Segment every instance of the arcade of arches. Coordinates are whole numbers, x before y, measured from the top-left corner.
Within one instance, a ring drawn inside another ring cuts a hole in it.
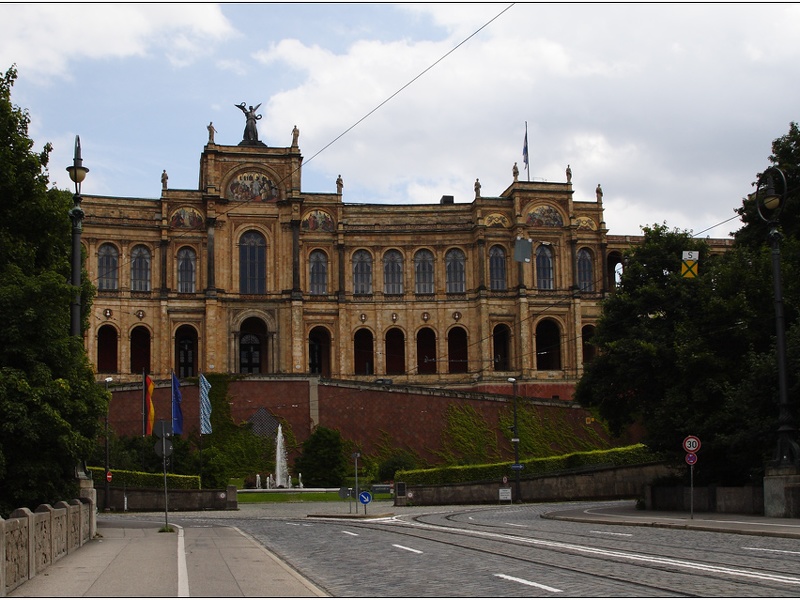
[[[636,238],[608,235],[601,198],[576,199],[572,182],[523,182],[515,179],[495,196],[481,196],[456,204],[450,195],[426,205],[349,205],[342,191],[311,192],[301,189],[302,157],[299,147],[231,146],[208,143],[201,152],[199,189],[163,189],[157,198],[83,196],[86,269],[98,290],[85,342],[100,377],[112,375],[116,382],[137,382],[144,371],[165,380],[173,370],[181,379],[208,373],[319,375],[326,378],[465,387],[517,378],[540,384],[542,397],[551,397],[546,386],[574,384],[594,354],[591,338],[603,298],[614,289],[624,249],[637,242]],[[472,190],[471,177],[464,177],[464,188]]]

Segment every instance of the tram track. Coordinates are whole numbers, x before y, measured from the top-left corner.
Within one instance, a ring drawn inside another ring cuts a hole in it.
[[[395,519],[388,521],[359,523],[359,528],[391,530],[393,534],[445,545],[451,548],[478,553],[518,565],[523,569],[528,565],[539,572],[545,569],[558,580],[597,578],[610,584],[618,584],[642,596],[661,596],[668,595],[705,597],[717,595],[742,597],[747,596],[797,596],[800,591],[800,577],[785,574],[776,570],[747,568],[709,561],[706,555],[701,562],[639,551],[633,551],[599,545],[596,540],[580,543],[551,540],[503,531],[503,526],[471,525],[469,529],[462,526],[449,526],[429,522],[442,519],[441,515],[421,515],[416,517]],[[444,518],[452,521],[455,514]]]

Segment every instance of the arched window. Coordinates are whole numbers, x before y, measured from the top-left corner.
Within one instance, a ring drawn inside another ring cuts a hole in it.
[[[415,294],[434,294],[434,257],[431,251],[423,249],[418,251],[414,256],[415,270]]]
[[[312,374],[318,374],[324,377],[330,377],[331,373],[330,364],[331,342],[331,337],[329,331],[324,327],[318,326],[313,328],[309,334],[309,372]]]
[[[99,373],[114,373],[118,372],[118,334],[116,329],[111,325],[104,325],[99,328],[97,335],[97,369]]]
[[[403,294],[403,258],[400,252],[396,250],[390,250],[385,253],[383,258],[384,276],[384,293],[388,295],[396,295]]]
[[[315,295],[323,295],[327,293],[327,277],[328,263],[327,256],[322,250],[315,250],[311,252],[309,261],[310,263],[310,294]]]
[[[495,291],[503,291],[507,289],[506,272],[506,254],[503,247],[496,245],[491,248],[489,252],[490,290]]]
[[[150,373],[151,341],[151,336],[149,330],[144,326],[140,325],[135,327],[131,332],[130,339],[130,369],[131,373]]]
[[[175,339],[176,373],[180,378],[194,377],[197,371],[197,354],[198,338],[196,330],[191,325],[182,325],[176,330]]]
[[[546,245],[539,245],[536,250],[536,268],[537,288],[541,290],[550,290],[554,289],[553,253],[550,247]]]
[[[464,252],[459,249],[451,249],[445,256],[446,280],[446,293],[464,293],[466,290],[466,276],[465,257]]]
[[[118,250],[113,244],[102,244],[98,251],[98,290],[118,290]]]
[[[247,231],[240,239],[239,247],[240,289],[240,294],[264,294],[266,285],[266,242],[264,236],[256,231]]]
[[[374,374],[374,361],[373,336],[370,330],[363,328],[355,332],[354,341],[354,365],[355,375],[370,375]]]
[[[147,292],[151,291],[151,255],[150,250],[145,246],[139,245],[134,247],[131,253],[131,291],[136,292]]]
[[[387,375],[401,375],[405,373],[405,337],[403,331],[398,328],[394,327],[387,330],[385,337],[385,349],[386,363],[385,367]]]
[[[239,372],[247,374],[256,374],[267,372],[267,348],[266,344],[267,336],[267,328],[264,322],[260,318],[252,317],[245,320],[240,327],[239,346]]]
[[[577,257],[578,285],[580,291],[589,292],[594,291],[593,259],[590,251],[584,248],[584,249],[579,250]]]
[[[468,343],[466,330],[461,327],[453,327],[448,334],[448,367],[449,373],[467,373],[469,365],[468,362]]]
[[[196,290],[196,253],[192,248],[184,247],[178,253],[178,292],[183,293],[194,293]]]
[[[419,330],[417,334],[417,373],[421,375],[424,374],[435,374],[437,371],[436,337],[434,331],[430,328],[426,327]]]
[[[544,319],[537,325],[535,334],[536,338],[536,366],[537,370],[559,370],[561,367],[561,343],[560,328],[557,322],[551,319]]]
[[[493,360],[494,370],[499,371],[506,371],[510,370],[510,345],[511,335],[510,328],[504,324],[498,324],[493,331]]]
[[[583,363],[586,364],[592,361],[596,357],[597,353],[596,347],[591,343],[595,332],[595,327],[592,325],[585,325],[582,329],[582,339]]]
[[[358,250],[353,256],[353,278],[354,294],[372,294],[372,256],[366,250]]]

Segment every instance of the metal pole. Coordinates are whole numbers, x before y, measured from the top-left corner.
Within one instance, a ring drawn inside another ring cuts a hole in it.
[[[514,396],[513,401],[513,413],[514,423],[513,427],[515,464],[516,466],[516,501],[521,503],[521,486],[520,479],[519,446],[518,427],[517,412],[517,383],[515,379],[513,383],[513,392]]]
[[[109,398],[105,419],[105,482],[104,507],[106,511],[110,511],[110,486],[109,475],[110,469],[109,446],[109,422],[110,400]],[[105,391],[108,396],[108,385],[112,378],[108,376],[105,380]]]
[[[81,337],[81,331],[81,245],[82,221],[84,216],[84,212],[81,207],[82,198],[77,192],[73,197],[74,206],[69,212],[72,223],[71,276],[71,285],[75,288],[73,300],[70,306],[70,335],[76,337]]]

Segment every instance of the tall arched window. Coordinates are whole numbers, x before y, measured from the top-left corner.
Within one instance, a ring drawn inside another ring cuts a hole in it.
[[[495,371],[505,371],[510,370],[510,365],[511,335],[510,328],[504,324],[498,324],[493,331],[493,366]]]
[[[584,249],[579,250],[577,257],[578,285],[580,291],[590,292],[595,290],[594,289],[593,260],[590,251],[584,248]]]
[[[143,324],[135,327],[131,332],[130,339],[130,372],[139,374],[143,372],[150,373],[150,354],[151,336],[149,331]]]
[[[370,375],[374,374],[374,345],[372,332],[366,328],[362,328],[357,331],[354,336],[354,367],[355,375]]]
[[[445,256],[446,280],[446,293],[464,293],[466,290],[466,276],[465,257],[464,252],[459,249],[450,249]]]
[[[561,335],[560,328],[557,322],[551,319],[544,319],[537,325],[535,333],[536,353],[536,370],[559,370],[561,367]]]
[[[553,252],[550,247],[546,245],[540,245],[536,250],[536,272],[537,288],[541,290],[554,290]]]
[[[178,292],[183,293],[194,293],[196,290],[196,253],[192,248],[184,247],[179,251],[177,256],[178,260]]]
[[[198,338],[197,331],[191,325],[182,325],[176,330],[175,339],[176,373],[180,378],[194,377],[197,371],[197,362]]]
[[[131,291],[136,292],[147,292],[151,291],[151,255],[150,250],[145,246],[139,245],[134,247],[131,253]]]
[[[328,263],[327,256],[322,250],[315,250],[311,252],[309,261],[310,263],[310,294],[315,295],[323,295],[327,293],[327,277]]]
[[[469,368],[468,357],[468,343],[466,330],[461,327],[453,327],[448,334],[448,369],[449,373],[467,373]]]
[[[388,329],[385,335],[385,367],[387,375],[401,375],[405,373],[405,335],[401,329],[395,327]]]
[[[372,294],[372,257],[368,251],[360,250],[353,255],[353,294]]]
[[[395,295],[403,294],[403,258],[400,252],[396,250],[390,250],[385,253],[383,258],[384,276],[384,294]]]
[[[111,325],[107,324],[100,327],[97,334],[97,371],[100,373],[114,373],[118,372],[118,334],[116,329]]]
[[[506,253],[502,246],[495,245],[489,251],[490,288],[495,291],[503,291],[507,289],[506,272]]]
[[[118,290],[118,250],[113,244],[102,244],[98,251],[98,290]]]
[[[414,256],[415,270],[415,294],[434,294],[434,257],[431,251],[423,249],[418,251]]]
[[[430,328],[424,327],[417,332],[417,374],[435,374],[437,371],[437,362],[436,339],[434,331]]]
[[[240,294],[264,294],[266,285],[266,244],[264,236],[256,231],[247,231],[240,239],[239,245],[240,273]]]

